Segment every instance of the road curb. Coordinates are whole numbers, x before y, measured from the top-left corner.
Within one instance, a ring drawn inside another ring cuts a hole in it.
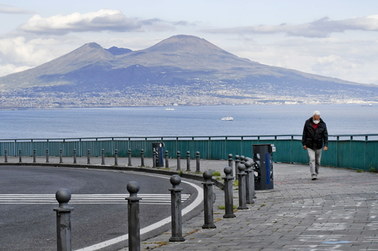
[[[100,169],[105,170],[107,169],[114,170],[130,171],[150,173],[165,175],[169,175],[169,176],[177,174],[184,178],[199,181],[204,181],[202,173],[194,174],[196,173],[178,172],[178,171],[162,169],[146,167],[138,167],[120,166],[96,165],[74,164],[47,163],[0,163],[0,166],[36,166],[57,167],[80,168]],[[224,184],[218,180],[213,178],[214,185],[223,190]]]

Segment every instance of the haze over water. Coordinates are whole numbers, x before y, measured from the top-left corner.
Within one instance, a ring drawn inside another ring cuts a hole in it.
[[[368,105],[257,105],[235,106],[183,106],[173,107],[175,110],[166,110],[166,107],[141,107],[76,109],[28,110],[0,110],[0,139],[43,138],[97,137],[155,136],[215,136],[238,135],[268,135],[301,134],[305,120],[309,118],[314,110],[320,110],[329,130],[329,134],[371,134],[378,133],[378,105],[366,106]],[[222,121],[221,117],[232,116],[235,121]]]

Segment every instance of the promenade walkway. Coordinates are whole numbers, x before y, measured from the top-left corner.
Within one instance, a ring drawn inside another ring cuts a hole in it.
[[[249,206],[249,210],[240,210],[235,212],[237,218],[229,219],[223,219],[224,210],[219,210],[219,206],[224,205],[223,194],[222,190],[216,189],[217,198],[215,206],[215,219],[217,228],[212,230],[202,230],[203,218],[202,214],[184,223],[184,234],[187,241],[180,243],[168,243],[170,232],[143,242],[143,250],[226,250],[346,250],[378,250],[378,174],[372,173],[361,173],[351,170],[336,168],[321,168],[318,180],[314,181],[310,180],[309,167],[302,165],[274,164],[275,190],[257,191],[256,203]],[[226,163],[210,161],[203,163],[202,168],[218,169]],[[237,190],[234,194],[234,205],[238,205]]]
[[[278,164],[274,163],[274,180],[275,186],[273,190],[257,191],[256,203],[249,206],[249,210],[240,210],[235,212],[237,218],[223,219],[224,210],[218,208],[224,204],[224,194],[220,189],[214,188],[217,197],[214,208],[217,229],[203,230],[203,213],[183,223],[183,231],[186,241],[178,243],[169,243],[170,231],[142,242],[142,250],[242,250],[378,250],[378,174],[338,168],[321,167],[318,181],[310,180],[309,167],[301,165]],[[209,169],[220,171],[223,176],[223,167],[227,165],[227,161],[213,161],[201,160],[201,171]],[[100,165],[100,158],[91,158],[91,164]],[[86,157],[78,158],[78,164],[86,165]],[[141,161],[135,157],[132,161],[134,166],[138,166]],[[127,160],[123,158],[119,160],[119,165],[126,166]],[[237,191],[234,191],[234,205],[238,205]],[[115,161],[111,158],[106,160],[106,165],[112,165]],[[72,164],[72,158],[65,158],[63,163]],[[171,168],[175,169],[176,160],[170,160]],[[187,163],[182,159],[181,167],[184,171]],[[12,157],[8,161],[15,163],[19,159]],[[151,165],[151,159],[146,159],[146,165]],[[50,162],[57,162],[57,158],[50,158]],[[44,159],[40,158],[37,162],[43,163]],[[196,163],[192,160],[192,171]],[[32,162],[25,158],[23,162]]]

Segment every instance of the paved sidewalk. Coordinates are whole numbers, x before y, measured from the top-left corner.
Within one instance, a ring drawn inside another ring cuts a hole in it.
[[[210,230],[202,230],[203,218],[202,214],[184,223],[184,234],[187,241],[180,243],[169,243],[170,231],[157,237],[143,242],[142,250],[278,250],[378,250],[378,174],[370,173],[361,173],[351,170],[332,168],[321,168],[318,180],[314,181],[310,180],[309,167],[302,165],[274,164],[275,190],[257,191],[257,199],[255,205],[250,205],[249,209],[235,212],[237,218],[229,219],[223,219],[223,210],[219,210],[218,206],[224,203],[222,190],[216,189],[217,199],[215,210],[216,229]],[[214,169],[222,163],[209,162],[207,166]],[[235,191],[234,204],[237,205],[237,191]]]

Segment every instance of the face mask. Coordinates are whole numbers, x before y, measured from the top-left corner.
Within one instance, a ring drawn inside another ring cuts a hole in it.
[[[320,120],[313,120],[314,125],[315,124],[319,124]]]

